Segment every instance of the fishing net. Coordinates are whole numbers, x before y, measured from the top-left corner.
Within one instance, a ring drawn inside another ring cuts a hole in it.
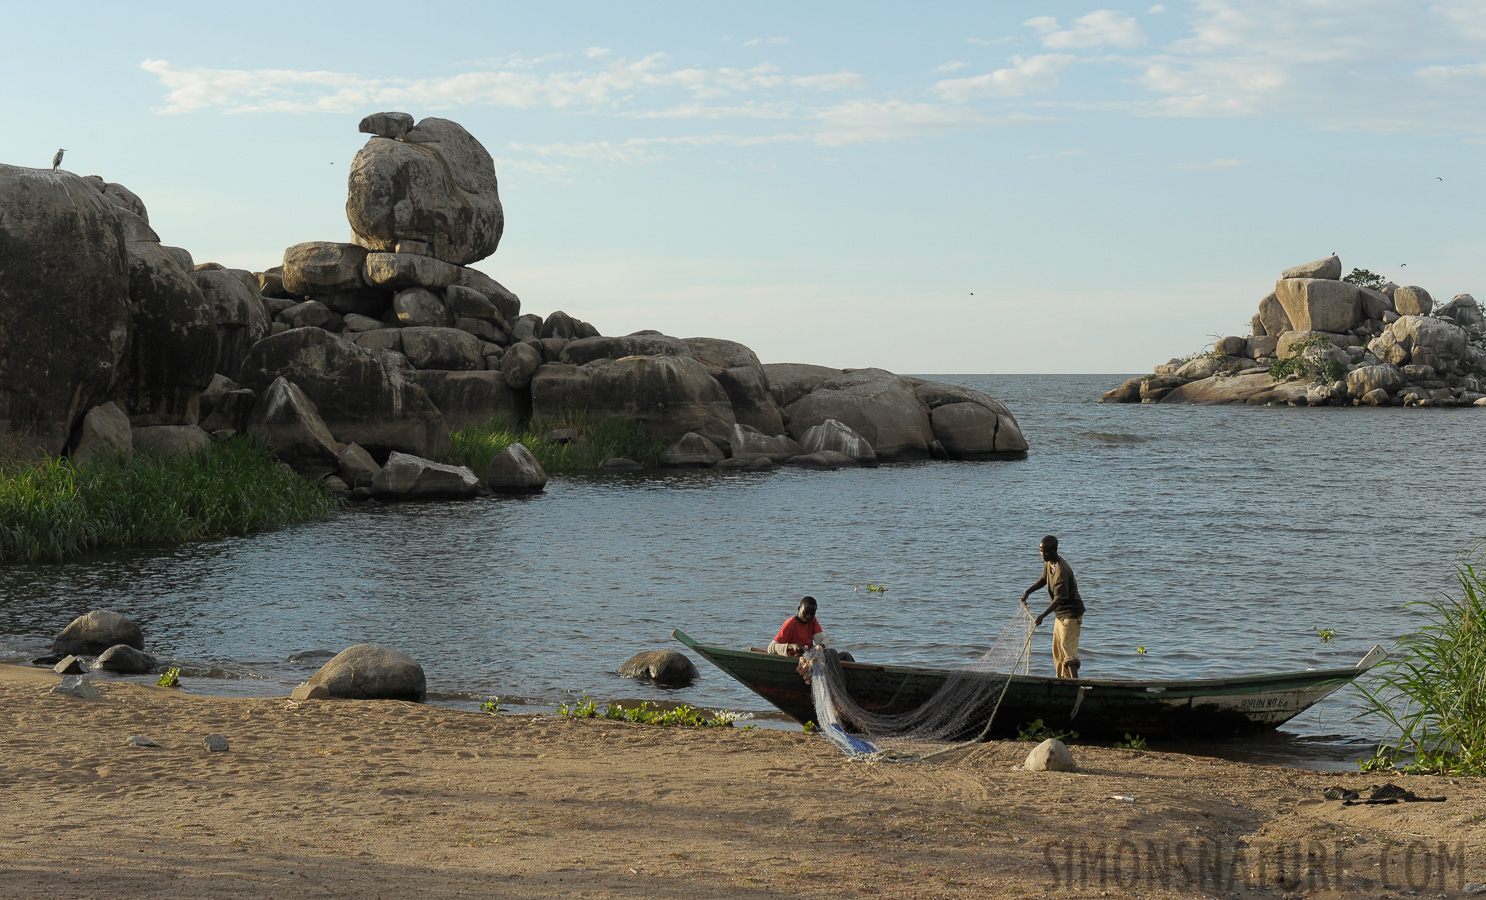
[[[875,697],[872,710],[859,705],[848,692],[852,676],[843,668],[837,651],[823,647],[814,648],[802,655],[800,666],[811,687],[819,731],[850,757],[874,760],[921,759],[962,744],[976,743],[987,733],[1011,677],[1019,669],[1027,671],[1034,622],[1025,609],[1018,609],[1002,630],[989,651],[966,666],[946,671],[944,679],[904,677],[890,698]]]

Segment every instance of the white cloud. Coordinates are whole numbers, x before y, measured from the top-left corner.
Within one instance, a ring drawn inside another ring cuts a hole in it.
[[[1047,154],[1041,154],[1029,155],[1026,159],[1035,160],[1069,158],[1087,155],[1088,151],[1082,150],[1065,150]]]
[[[696,147],[716,145],[741,146],[754,146],[772,143],[800,142],[807,139],[799,135],[789,134],[763,136],[718,134],[679,137],[633,138],[620,141],[564,142],[541,145],[512,142],[510,146],[513,150],[548,157],[554,156],[572,159],[595,160],[627,164],[636,164],[660,162],[666,159],[664,149],[670,147]]]
[[[747,47],[752,47],[760,44],[777,45],[785,45],[789,43],[789,39],[784,37],[771,37],[767,38],[757,38],[744,42],[742,46]]]
[[[1037,90],[1048,90],[1059,85],[1058,73],[1078,60],[1070,54],[1044,54],[1028,57],[1012,57],[1012,66],[974,77],[942,80],[933,85],[933,90],[943,98],[952,102],[962,103],[981,96],[1013,97]]]
[[[1241,167],[1249,164],[1248,160],[1229,158],[1225,158],[1202,162],[1186,162],[1174,164],[1174,168],[1185,171],[1220,170]]]
[[[588,48],[583,54],[588,58],[593,59],[605,56],[611,51],[607,48],[594,46]]]
[[[1150,7],[1146,10],[1146,14],[1151,15],[1155,15],[1164,13],[1168,11],[1167,7],[1162,4],[1157,4]]]
[[[1092,12],[1075,19],[1071,27],[1064,29],[1060,28],[1056,19],[1048,16],[1036,17],[1023,23],[1038,32],[1045,47],[1052,49],[1069,49],[1108,46],[1131,48],[1145,44],[1146,38],[1136,19],[1123,13],[1105,9]]]
[[[946,72],[955,71],[969,66],[969,63],[958,60],[951,60],[936,67],[931,71],[940,72]]]
[[[982,128],[1042,120],[1038,117],[1024,115],[994,116],[962,106],[887,100],[854,100],[814,114],[822,128],[815,138],[817,143],[828,146],[873,142],[902,142],[973,128]]]

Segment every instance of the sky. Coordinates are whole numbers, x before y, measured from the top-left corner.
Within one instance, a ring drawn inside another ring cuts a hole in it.
[[[1092,3],[841,3],[761,3],[503,3],[11,4],[7,12],[0,162],[43,168],[65,146],[64,169],[125,184],[142,197],[163,243],[186,247],[197,260],[258,270],[280,263],[284,247],[310,240],[350,240],[344,209],[348,165],[367,137],[356,130],[362,115],[387,109],[457,120],[494,156],[507,223],[499,251],[476,265],[522,297],[524,312],[566,311],[613,335],[644,329],[741,341],[767,362],[802,362],[913,373],[1135,373],[1240,333],[1282,269],[1336,252],[1344,264],[1427,289],[1439,300],[1486,289],[1480,254],[1486,239],[1486,2],[1211,0],[1105,7]]]

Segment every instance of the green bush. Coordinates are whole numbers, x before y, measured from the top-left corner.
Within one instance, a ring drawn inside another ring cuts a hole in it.
[[[1354,268],[1348,275],[1344,276],[1343,281],[1362,287],[1378,290],[1382,288],[1385,281],[1382,276],[1375,274],[1366,269]]]
[[[322,484],[308,482],[279,464],[265,449],[243,437],[215,443],[195,454],[171,459],[142,454],[129,461],[120,456],[98,458],[78,467],[59,457],[40,461],[0,460],[0,562],[58,561],[103,548],[173,543],[243,534],[273,526],[328,517],[337,507],[337,500]]]
[[[1407,604],[1425,611],[1430,623],[1402,638],[1393,656],[1376,667],[1373,686],[1357,685],[1365,703],[1362,716],[1375,715],[1385,722],[1390,732],[1367,765],[1377,768],[1386,762],[1410,771],[1477,776],[1486,774],[1486,653],[1486,575],[1467,562],[1456,569],[1459,597],[1445,596]]]
[[[467,466],[481,476],[492,459],[512,443],[520,442],[527,447],[549,475],[594,470],[611,457],[629,458],[647,467],[656,466],[666,443],[650,436],[640,423],[618,418],[609,418],[590,424],[584,416],[579,415],[557,420],[540,418],[522,426],[513,425],[506,417],[494,417],[481,424],[451,432],[451,450],[445,461],[451,464]],[[546,440],[546,435],[556,428],[570,428],[579,433],[579,439],[570,443],[557,443]]]
[[[569,718],[597,718],[641,724],[661,726],[718,727],[732,727],[738,715],[723,710],[709,717],[698,709],[682,704],[667,710],[657,706],[653,710],[648,702],[643,702],[637,707],[626,708],[618,704],[609,703],[601,713],[596,703],[585,695],[577,704],[563,704],[558,709],[558,715]]]

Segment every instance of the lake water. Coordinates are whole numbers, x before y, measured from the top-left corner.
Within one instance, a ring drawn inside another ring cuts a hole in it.
[[[71,564],[0,567],[0,662],[42,655],[67,621],[91,608],[114,608],[143,622],[149,651],[187,669],[187,690],[224,695],[285,695],[319,665],[285,661],[293,653],[375,640],[419,658],[435,701],[470,706],[497,694],[509,711],[547,710],[585,694],[599,700],[663,699],[772,717],[766,703],[697,657],[701,680],[689,689],[664,690],[617,677],[615,668],[636,651],[679,646],[668,635],[678,626],[707,644],[765,646],[803,593],[816,596],[825,630],[860,660],[951,666],[979,655],[1015,611],[1017,596],[1041,574],[1036,546],[1043,533],[1057,533],[1086,601],[1082,675],[1097,677],[1209,676],[1345,665],[1421,624],[1402,604],[1451,588],[1454,563],[1481,538],[1486,485],[1476,468],[1486,412],[1472,409],[1275,408],[1102,405],[1096,397],[1126,376],[1018,376],[929,376],[987,391],[1012,407],[1032,448],[1026,461],[912,464],[842,472],[664,473],[562,478],[533,498],[353,508],[332,521],[212,543],[101,555]],[[1319,768],[1342,767],[1370,753],[1380,727],[1355,720],[1356,698],[1349,688],[1270,736],[1195,751]],[[1033,670],[1051,674],[1050,631],[1045,625],[1036,642]]]

